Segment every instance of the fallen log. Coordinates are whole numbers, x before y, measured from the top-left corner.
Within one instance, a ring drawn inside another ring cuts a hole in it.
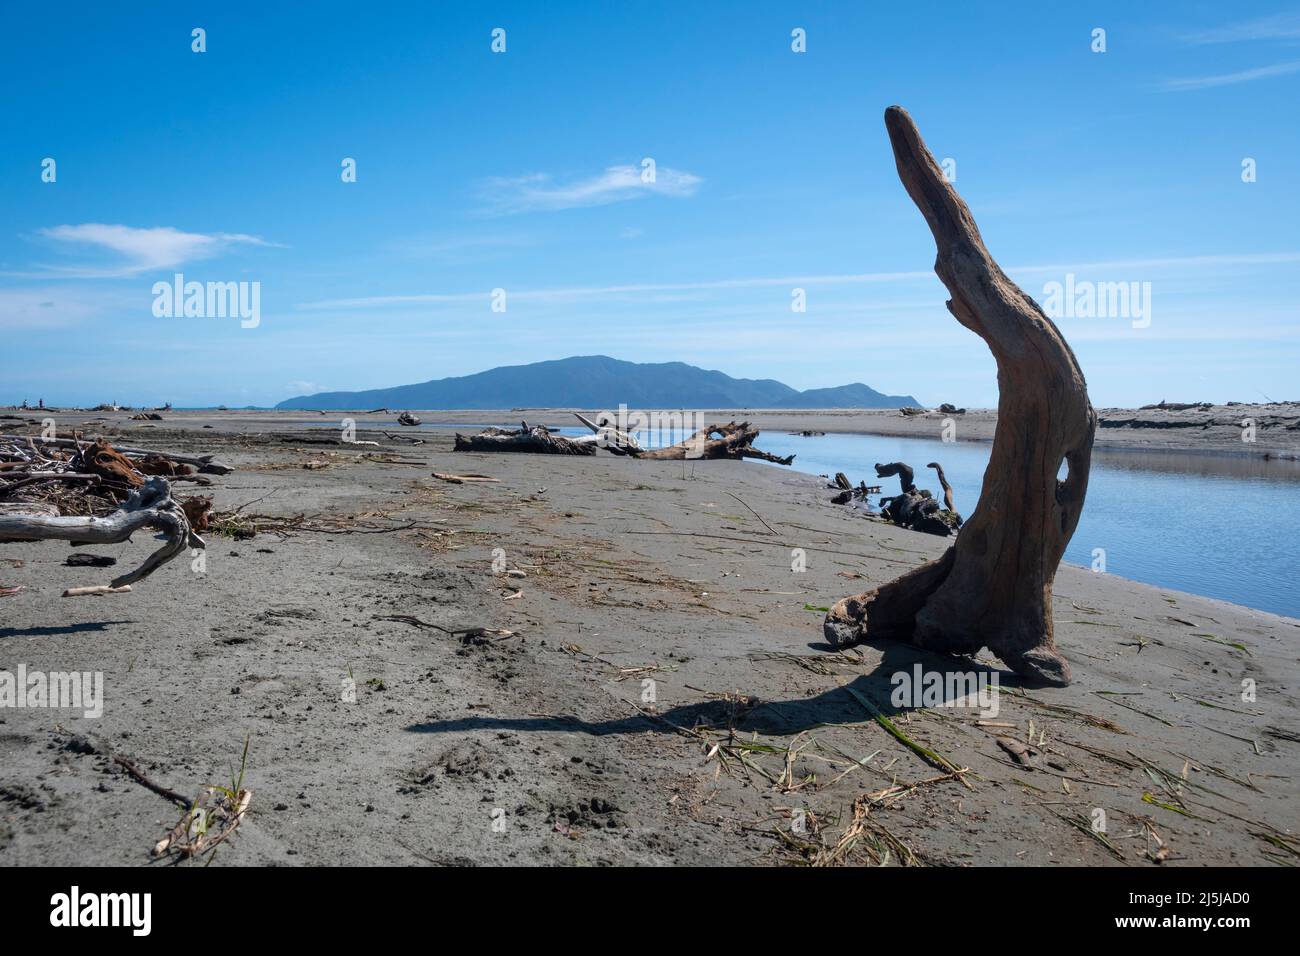
[[[891,106],[884,115],[901,181],[930,226],[937,248],[935,270],[953,297],[946,305],[957,320],[984,340],[997,362],[1000,396],[995,437],[979,503],[955,543],[942,557],[872,591],[839,600],[825,617],[823,634],[835,646],[879,638],[907,641],[928,650],[969,655],[987,646],[1018,674],[1041,683],[1060,686],[1069,683],[1070,669],[1054,643],[1050,590],[1062,554],[1077,525],[1086,493],[1097,420],[1077,360],[1057,328],[1036,303],[1009,279],[986,250],[969,209],[945,177],[905,110]],[[1064,481],[1057,478],[1063,463],[1068,469]]]
[[[148,528],[158,531],[165,543],[133,571],[114,578],[109,586],[116,589],[143,579],[188,548],[204,549],[205,541],[192,531],[184,510],[172,496],[167,479],[155,475],[136,488],[117,510],[104,517],[58,516],[36,513],[0,513],[0,541],[25,542],[44,540],[66,540],[84,544],[109,544],[123,542],[136,532]]]
[[[748,422],[737,423],[733,421],[726,425],[713,424],[700,429],[684,441],[662,448],[632,453],[635,458],[649,460],[700,460],[752,458],[789,466],[796,456],[779,457],[753,448],[753,442],[761,432]]]
[[[454,451],[501,452],[570,455],[594,455],[596,451],[595,442],[579,443],[551,433],[546,427],[540,425],[527,428],[513,429],[488,428],[475,435],[469,437],[456,432]]]

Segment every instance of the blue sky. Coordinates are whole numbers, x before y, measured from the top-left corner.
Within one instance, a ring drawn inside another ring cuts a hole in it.
[[[890,103],[907,107],[937,157],[950,159],[992,254],[1040,302],[1050,281],[1150,283],[1149,326],[1122,317],[1061,317],[1099,407],[1167,400],[1299,398],[1300,347],[1300,4],[1244,3],[931,4],[749,3],[313,3],[309,8],[221,2],[5,6],[0,41],[0,402],[265,405],[308,391],[396,385],[567,355],[601,353],[636,361],[676,360],[807,388],[862,381],[882,391],[974,406],[996,404],[995,367],[982,343],[947,314],[927,227],[898,182],[881,116]],[[155,317],[153,285],[180,272],[191,282],[260,282],[260,325],[246,329],[233,318]],[[792,312],[792,289],[806,289],[807,312]],[[191,51],[193,28],[206,30],[206,53]],[[491,291],[506,290],[506,312],[491,311]],[[806,53],[791,50],[793,29],[806,30]],[[340,179],[346,157],[356,159],[356,183]],[[493,29],[505,29],[506,52],[491,51]],[[642,183],[643,159],[655,160],[656,182]],[[1105,53],[1092,52],[1094,29],[1105,29]],[[41,181],[44,159],[55,159],[55,182]],[[1254,159],[1256,181],[1242,182],[1243,160]]]

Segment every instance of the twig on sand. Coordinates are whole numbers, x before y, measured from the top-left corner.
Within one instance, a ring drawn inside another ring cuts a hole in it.
[[[189,798],[149,778],[134,762],[102,743],[87,735],[78,734],[67,730],[60,725],[56,725],[55,733],[66,738],[68,747],[79,752],[96,754],[107,758],[115,764],[123,768],[134,780],[153,792],[183,807],[189,807],[191,802]]]
[[[740,503],[747,509],[768,529],[770,533],[774,535],[778,533],[757,511],[741,498],[728,490],[727,494],[732,497]]]
[[[461,638],[463,643],[476,638],[488,638],[503,639],[515,636],[515,632],[504,629],[496,629],[479,626],[466,628],[453,629],[434,623],[424,621],[414,616],[400,614],[396,615],[377,615],[372,619],[405,623],[416,627],[436,629],[451,636]]]
[[[1114,698],[1118,692],[1094,691],[1096,695],[1101,696],[1107,699],[1112,703],[1156,721],[1170,727],[1176,727],[1177,725],[1153,713],[1141,709]]]

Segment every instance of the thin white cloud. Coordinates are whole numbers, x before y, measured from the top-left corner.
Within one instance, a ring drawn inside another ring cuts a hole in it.
[[[509,251],[534,245],[536,240],[530,236],[515,234],[492,234],[484,235],[440,236],[436,235],[411,236],[391,241],[387,247],[402,255],[418,259],[426,259],[454,265],[468,264],[497,258]]]
[[[924,280],[938,281],[933,271],[907,271],[738,278],[697,282],[655,283],[507,290],[509,301],[570,301],[582,298],[644,296],[675,292],[694,292],[749,288],[830,286]],[[1300,262],[1300,251],[1235,255],[1214,255],[1136,259],[1067,264],[1055,264],[1006,267],[1005,272],[1014,275],[1081,273],[1103,270],[1151,270],[1169,268],[1205,269],[1234,266],[1262,266]],[[488,301],[489,291],[376,296],[314,301],[296,304],[296,310],[332,310],[414,305],[447,304]]]
[[[647,179],[640,167],[629,165],[608,166],[600,175],[563,184],[556,183],[548,174],[534,174],[510,178],[492,178],[485,183],[482,192],[488,214],[502,215],[536,211],[550,211],[603,205],[656,195],[680,198],[694,194],[703,179],[691,173],[666,167],[657,167],[652,178]]]
[[[137,228],[118,224],[85,223],[74,225],[61,225],[40,230],[39,235],[56,243],[91,248],[116,256],[118,261],[106,266],[43,266],[43,275],[76,278],[106,278],[132,276],[148,271],[173,268],[192,261],[211,258],[234,245],[274,246],[257,236],[231,233],[189,233],[170,227]]]
[[[1240,42],[1279,40],[1300,40],[1300,13],[1286,12],[1225,25],[1184,35],[1180,38],[1185,42],[1198,45]]]
[[[1292,61],[1263,67],[1254,68],[1233,73],[1166,80],[1162,87],[1165,92],[1184,92],[1243,83],[1290,74],[1300,71],[1300,61]]]

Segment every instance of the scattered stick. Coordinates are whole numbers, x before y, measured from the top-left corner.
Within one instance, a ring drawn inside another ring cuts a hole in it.
[[[747,509],[774,535],[778,533],[763,517],[746,502],[738,496],[731,492],[726,492],[741,504]]]
[[[71,597],[120,593],[129,592],[132,590],[130,584],[119,587],[115,587],[108,585],[86,586],[66,589],[62,594],[63,597]]]

